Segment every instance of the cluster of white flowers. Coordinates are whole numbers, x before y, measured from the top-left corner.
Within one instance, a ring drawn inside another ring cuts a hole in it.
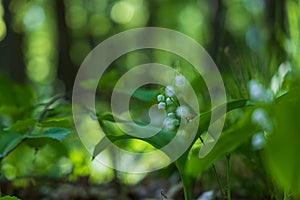
[[[158,96],[157,94],[158,109],[167,111],[167,115],[163,123],[165,129],[168,130],[173,130],[177,128],[180,124],[181,117],[182,118],[188,118],[190,115],[190,111],[188,107],[183,105],[179,105],[179,103],[175,95],[176,95],[174,86],[169,85],[164,88],[164,89]],[[185,85],[185,81],[186,81],[184,77],[179,75],[175,77],[175,86],[177,87],[181,87]]]

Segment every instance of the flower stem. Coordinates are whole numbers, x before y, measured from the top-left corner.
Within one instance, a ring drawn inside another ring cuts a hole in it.
[[[214,173],[216,177],[219,188],[220,191],[223,198],[224,200],[225,198],[225,194],[223,190],[223,188],[219,175],[218,175],[214,164],[212,164],[212,168]]]
[[[231,192],[230,177],[230,156],[231,156],[228,152],[226,155],[227,167],[226,165],[227,175],[227,199],[230,200],[231,200]]]

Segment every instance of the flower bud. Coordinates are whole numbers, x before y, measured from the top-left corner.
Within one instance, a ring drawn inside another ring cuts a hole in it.
[[[173,104],[173,102],[171,98],[169,96],[166,100],[166,104],[169,105]]]
[[[179,118],[180,117],[184,118],[189,116],[190,115],[189,108],[186,106],[179,106],[176,110],[176,114]]]
[[[179,75],[178,74],[175,78],[175,85],[179,87],[181,87],[185,85],[185,78],[183,76]]]
[[[165,100],[165,96],[161,94],[157,96],[157,101],[160,102],[164,101]]]
[[[162,110],[165,109],[166,105],[164,102],[160,102],[158,105],[158,109]]]
[[[175,96],[175,90],[173,86],[166,86],[165,91],[166,96],[171,97]]]

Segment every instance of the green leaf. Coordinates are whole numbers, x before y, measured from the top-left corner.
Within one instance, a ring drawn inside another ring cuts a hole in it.
[[[33,106],[33,94],[32,90],[28,87],[27,86],[19,85],[15,83],[8,78],[4,76],[0,76],[0,114],[9,114],[16,115],[21,113],[26,114],[24,111],[32,106]]]
[[[226,112],[229,112],[235,109],[242,108],[252,104],[248,101],[249,100],[243,99],[241,100],[237,100],[229,102],[224,105],[221,105],[213,110],[213,112],[215,112],[217,117],[213,119],[211,119],[211,115],[212,111],[209,111],[201,114],[200,117],[199,126],[196,137],[195,137],[193,142],[189,149],[176,161],[176,165],[181,174],[186,174],[186,176],[190,176],[189,166],[188,158],[189,160],[189,153],[193,145],[202,134],[208,129],[209,125],[213,123],[222,116],[223,112],[224,106],[226,106]],[[198,147],[196,155],[192,156],[193,161],[195,160],[197,163],[199,159],[199,153],[200,149]],[[190,170],[193,172],[197,175],[199,175],[202,170],[201,167],[194,170]],[[211,160],[209,160],[207,166],[211,165]],[[194,166],[199,166],[198,162],[196,165],[191,165]],[[225,147],[224,150],[226,150],[227,149]],[[204,166],[206,165],[201,165]]]
[[[68,129],[58,128],[51,128],[47,130],[46,129],[45,134],[46,136],[51,138],[59,140],[63,140],[70,132]]]
[[[148,90],[140,88],[133,92],[132,97],[134,97],[140,100],[145,101],[151,101],[155,100],[156,95],[159,93],[157,90]],[[128,91],[121,90],[117,90],[117,92],[121,94],[130,95]]]
[[[53,118],[46,120],[39,124],[39,126],[43,127],[44,128],[55,127],[66,128],[70,128],[72,127],[72,123],[71,123],[70,119],[64,118]]]
[[[112,142],[123,139],[140,139],[129,135],[124,134],[120,135],[113,135],[114,131],[110,129],[110,127],[104,123],[102,122],[105,121],[114,122],[114,116],[110,113],[104,113],[100,115],[99,114],[98,119],[100,124],[103,130],[106,135],[106,137],[101,140],[100,141],[96,146],[93,155],[95,157],[107,147],[109,143],[108,139]],[[142,140],[148,143],[154,147],[158,149],[162,148],[166,145],[174,138],[176,133],[169,131],[165,130],[161,130],[160,132],[153,136],[148,138],[144,138],[140,140]],[[210,121],[211,111],[210,111],[200,115],[200,120],[198,132],[198,136],[194,138],[196,139],[195,140],[208,128]],[[227,112],[228,111],[248,105],[248,101],[246,100],[238,100],[236,101],[230,102],[226,104],[227,108]],[[220,111],[224,105],[219,106],[221,107],[216,108],[215,112],[219,113],[219,109]],[[119,119],[121,122],[128,123],[130,123],[123,120]],[[192,119],[191,124],[193,121]],[[221,118],[221,113],[220,116]]]
[[[211,166],[211,164],[227,153],[232,151],[248,140],[254,134],[261,129],[255,125],[251,123],[251,119],[250,116],[251,112],[250,110],[243,119],[239,121],[236,125],[222,133],[219,139],[213,149],[203,158],[199,158],[199,153],[200,147],[193,149],[190,153],[190,159],[188,159],[186,166],[186,173],[193,176],[198,176],[204,170]]]
[[[189,158],[186,162],[185,160],[186,166],[185,165],[186,173],[192,176],[197,176],[222,156],[229,152],[231,152],[251,138],[251,136],[262,130],[258,125],[252,123],[251,115],[253,111],[258,106],[255,106],[248,110],[247,111],[239,122],[227,130],[222,133],[219,139],[214,147],[210,152],[210,153],[203,158],[199,158],[199,154],[200,146],[191,150]],[[277,98],[273,104],[269,105],[265,105],[264,108],[268,110],[272,110],[276,108],[281,104],[285,102],[289,104],[295,100],[295,96],[289,93]],[[230,102],[228,103],[227,112],[236,108],[252,105],[252,103],[245,100],[237,100],[239,101]],[[204,119],[209,118],[209,115],[207,114]],[[269,153],[274,156],[278,154],[274,153]],[[298,92],[291,92],[295,94],[298,94]],[[277,150],[281,149],[278,145]],[[295,116],[294,119],[298,119]]]
[[[10,132],[21,132],[25,131],[25,132],[31,127],[35,125],[37,121],[36,119],[27,119],[23,120],[19,120],[14,123],[9,129]]]
[[[100,141],[95,147],[93,153],[93,159],[99,154],[107,148],[111,142],[107,137],[103,137]]]
[[[12,196],[3,196],[5,197],[0,197],[0,200],[19,200],[19,198]]]
[[[33,137],[31,138],[27,138],[24,143],[29,146],[33,148],[43,148],[47,147],[56,150],[60,156],[66,156],[67,154],[67,150],[65,145],[60,141],[56,139],[54,139],[50,137]]]
[[[109,144],[109,140],[113,143],[119,140],[130,139],[139,139],[144,141],[156,148],[159,149],[163,147],[167,144],[174,138],[175,134],[175,133],[169,131],[163,130],[151,137],[142,139],[125,134],[119,129],[117,129],[111,121],[106,122],[99,120],[100,125],[102,129],[105,134],[105,137],[101,139],[97,145],[96,146],[93,153],[93,157],[95,157],[100,153],[107,148]],[[109,118],[113,115],[109,114],[108,114]],[[130,126],[132,122],[128,125]]]
[[[113,114],[109,112],[106,112],[104,113],[99,114],[97,118],[99,118],[97,119],[101,121],[103,120],[113,122],[115,122],[115,119],[118,119],[116,120],[121,122],[125,120],[122,120],[115,116],[113,116]]]
[[[264,153],[266,157],[266,165],[272,175],[279,186],[283,187],[286,191],[290,191],[296,195],[300,196],[300,162],[299,158],[300,146],[300,136],[299,132],[300,128],[299,118],[300,104],[300,89],[293,91],[284,97],[277,105],[273,107],[270,111],[272,115],[275,119],[275,125],[273,133],[271,134]]]
[[[26,134],[26,138],[50,138],[55,139],[60,141],[64,139],[70,132],[68,129],[58,128],[51,128],[47,130],[46,130],[44,134]]]
[[[95,147],[93,153],[93,159],[99,154],[103,151],[108,148],[110,144],[115,142],[119,140],[126,139],[132,139],[132,137],[128,135],[116,136],[108,135],[110,136],[103,137]]]
[[[19,143],[23,140],[24,136],[16,133],[2,133],[4,132],[0,133],[0,157],[1,159],[5,157],[9,151],[10,152],[13,149],[18,145],[21,144]]]

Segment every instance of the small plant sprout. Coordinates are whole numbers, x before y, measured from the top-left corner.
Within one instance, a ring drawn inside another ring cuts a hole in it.
[[[165,96],[161,94],[157,96],[157,101],[159,102],[163,102],[165,100]]]
[[[158,107],[159,110],[164,110],[166,107],[166,103],[164,102],[159,102]]]

